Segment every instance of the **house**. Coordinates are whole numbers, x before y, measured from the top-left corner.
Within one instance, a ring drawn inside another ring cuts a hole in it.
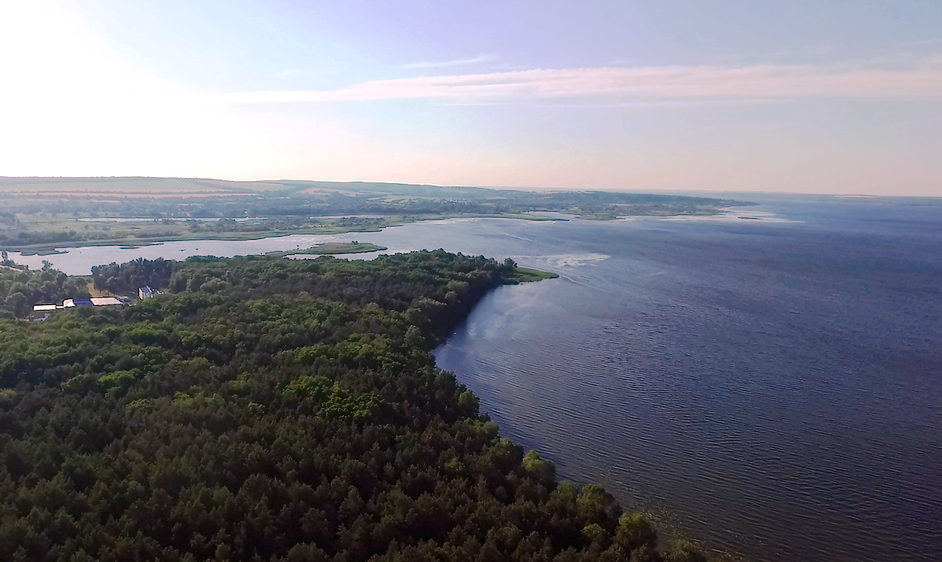
[[[140,300],[142,300],[158,295],[159,293],[158,291],[149,286],[139,288],[138,292]]]
[[[107,306],[120,305],[124,304],[119,298],[113,297],[92,297],[90,300],[93,306]]]
[[[67,299],[63,301],[63,308],[67,308],[88,307],[93,306],[92,302],[90,298],[74,298],[72,299]]]
[[[39,304],[33,306],[33,310],[31,315],[31,319],[35,321],[42,321],[48,318],[50,314],[58,309],[57,305],[53,304]]]

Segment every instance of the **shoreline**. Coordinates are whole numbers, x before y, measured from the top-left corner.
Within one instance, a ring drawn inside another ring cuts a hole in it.
[[[389,220],[384,224],[358,227],[354,226],[316,227],[287,230],[212,232],[200,232],[189,235],[142,237],[131,237],[65,241],[58,243],[47,243],[1,246],[3,250],[19,253],[24,256],[37,256],[63,254],[63,249],[102,246],[114,246],[136,248],[161,244],[167,242],[180,242],[206,240],[233,241],[248,241],[299,235],[330,235],[362,232],[367,233],[380,232],[387,228],[420,222],[456,219],[497,219],[520,220],[539,222],[564,222],[572,219],[544,216],[532,214],[547,211],[535,211],[525,214],[490,214],[468,213],[402,216]],[[727,208],[694,214],[653,214],[643,215],[575,217],[581,220],[605,221],[628,220],[647,217],[660,219],[674,217],[690,218],[699,217],[706,218],[724,214]]]
[[[116,246],[136,248],[161,244],[167,242],[180,242],[204,240],[237,241],[246,241],[300,235],[330,235],[362,232],[367,233],[380,232],[387,228],[420,222],[466,218],[498,218],[544,222],[561,221],[567,219],[513,214],[439,214],[441,215],[405,216],[391,220],[387,224],[358,227],[316,227],[287,230],[212,232],[201,232],[190,235],[97,239],[64,241],[60,243],[47,243],[3,246],[2,250],[20,253],[25,256],[52,255],[65,253],[60,249],[99,246]]]

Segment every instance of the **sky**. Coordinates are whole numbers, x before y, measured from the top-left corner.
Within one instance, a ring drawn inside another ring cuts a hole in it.
[[[745,191],[942,196],[942,0],[789,0],[527,1],[269,1],[0,0],[0,176],[145,176],[386,181],[457,185],[599,189]]]

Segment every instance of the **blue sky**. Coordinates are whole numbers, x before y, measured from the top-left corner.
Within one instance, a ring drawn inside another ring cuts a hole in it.
[[[0,175],[132,175],[394,181],[466,185],[595,188],[636,190],[684,189],[921,195],[942,194],[942,1],[807,1],[511,2],[266,2],[0,1],[0,126]]]

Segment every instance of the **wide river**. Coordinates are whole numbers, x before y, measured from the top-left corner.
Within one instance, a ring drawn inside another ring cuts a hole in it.
[[[179,242],[134,249],[82,247],[61,255],[11,258],[38,267],[44,258],[68,273],[87,274],[91,265],[131,259],[213,254],[227,256],[304,247],[316,242],[354,239],[388,246],[390,252],[429,248],[516,259],[520,264],[560,273],[560,279],[500,288],[483,299],[466,322],[436,353],[440,367],[451,370],[480,396],[482,407],[512,439],[555,461],[563,478],[604,483],[627,508],[649,512],[662,527],[679,531],[713,548],[755,561],[829,561],[942,560],[942,206],[923,207],[851,200],[749,195],[763,205],[741,209],[750,218],[542,222],[491,219],[425,222],[369,233],[328,236],[298,236],[241,242]]]

